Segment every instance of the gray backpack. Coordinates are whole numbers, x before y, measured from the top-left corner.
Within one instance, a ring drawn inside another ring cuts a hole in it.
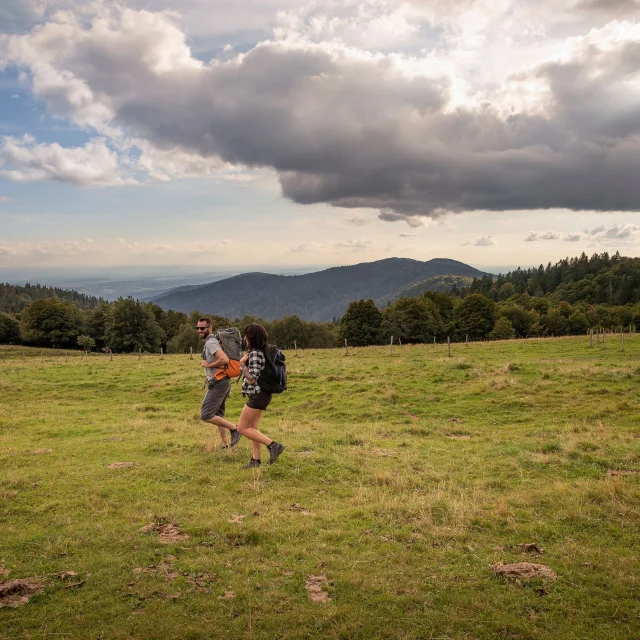
[[[240,332],[237,327],[230,327],[225,329],[221,329],[217,331],[217,336],[221,344],[222,349],[229,359],[229,363],[214,376],[218,379],[223,377],[238,378],[240,375],[239,361],[242,357],[242,340]]]

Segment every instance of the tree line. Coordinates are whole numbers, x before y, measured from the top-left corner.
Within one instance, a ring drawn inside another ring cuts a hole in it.
[[[468,288],[451,290],[453,294],[462,297],[470,293],[479,293],[494,301],[504,301],[516,294],[526,294],[538,298],[542,298],[551,294],[557,294],[560,299],[573,305],[581,303],[591,305],[606,304],[612,306],[622,306],[640,302],[640,258],[623,257],[617,252],[612,257],[606,252],[589,257],[583,252],[579,257],[563,259],[555,264],[540,265],[538,268],[520,269],[495,277],[489,275],[474,279]]]
[[[589,258],[584,253],[579,257],[532,269],[512,271],[505,276],[475,278],[467,288],[453,288],[449,293],[428,291],[413,297],[402,297],[380,310],[372,299],[353,301],[342,317],[330,323],[307,322],[295,315],[271,321],[252,316],[232,319],[210,314],[215,328],[235,325],[242,328],[251,322],[258,322],[267,328],[271,342],[284,349],[301,348],[329,348],[347,343],[356,346],[387,344],[391,336],[405,343],[422,343],[450,339],[454,341],[502,339],[547,336],[580,335],[591,329],[640,325],[640,259],[598,253]],[[79,347],[127,352],[138,351],[178,353],[199,349],[201,345],[194,327],[198,318],[206,314],[196,311],[189,314],[165,310],[151,302],[144,303],[129,297],[110,303],[78,294],[79,298],[47,295],[52,289],[37,286],[30,291],[38,291],[43,295],[15,313],[0,312],[0,343],[67,348]]]
[[[21,312],[36,300],[48,298],[58,298],[70,302],[80,308],[87,309],[95,307],[103,301],[102,299],[80,293],[76,291],[62,289],[55,287],[27,283],[23,286],[4,283],[0,283],[0,312],[12,314],[16,314]]]
[[[323,348],[335,346],[337,330],[336,324],[307,322],[296,316],[291,316],[269,322],[252,316],[233,319],[194,311],[190,314],[163,309],[154,303],[137,301],[131,297],[121,298],[111,303],[100,301],[93,307],[85,309],[67,300],[53,296],[37,299],[16,314],[0,312],[0,344],[22,344],[31,346],[61,348],[79,348],[118,352],[159,352],[161,348],[168,353],[180,353],[200,350],[201,342],[195,329],[196,322],[201,316],[211,317],[214,328],[233,326],[244,327],[251,322],[259,322],[267,328],[272,342],[283,348]]]

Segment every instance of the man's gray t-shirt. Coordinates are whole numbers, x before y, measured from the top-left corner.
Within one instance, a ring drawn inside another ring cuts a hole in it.
[[[211,362],[216,360],[215,352],[222,350],[222,346],[219,340],[215,335],[212,334],[207,337],[202,355],[204,360]],[[205,371],[207,379],[209,380],[214,377],[215,374],[218,370],[218,368],[206,368]]]

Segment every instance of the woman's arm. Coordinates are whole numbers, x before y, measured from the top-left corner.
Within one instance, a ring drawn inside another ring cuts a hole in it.
[[[240,368],[246,380],[251,384],[255,384],[264,366],[265,362],[264,356],[259,350],[251,350],[248,354],[243,357],[240,362]]]

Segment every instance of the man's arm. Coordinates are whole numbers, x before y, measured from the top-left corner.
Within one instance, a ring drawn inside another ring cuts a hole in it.
[[[229,362],[228,356],[220,348],[214,355],[216,359],[210,362],[202,359],[202,367],[207,368],[221,368]]]

